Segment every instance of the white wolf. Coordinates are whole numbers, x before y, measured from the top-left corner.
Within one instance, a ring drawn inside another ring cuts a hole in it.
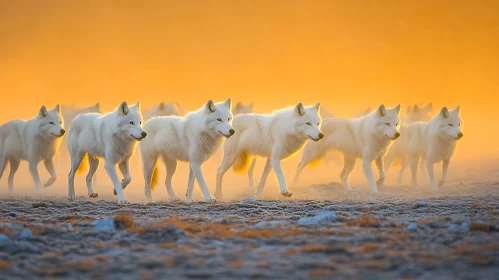
[[[166,166],[166,189],[171,200],[178,200],[172,188],[172,178],[177,166],[177,160],[190,162],[190,169],[186,196],[188,202],[192,201],[192,196],[194,180],[197,181],[206,201],[214,200],[205,182],[200,165],[210,158],[222,143],[224,138],[230,138],[235,132],[232,126],[231,100],[230,98],[224,102],[215,104],[211,99],[201,109],[189,113],[184,117],[157,117],[147,121],[144,126],[150,135],[139,145],[142,157],[145,185],[145,194],[148,201],[152,202],[151,190],[157,183],[157,161],[160,156]]]
[[[340,176],[346,193],[351,191],[348,181],[349,175],[355,165],[357,158],[361,158],[363,170],[370,186],[371,192],[375,193],[378,191],[377,187],[383,184],[385,177],[382,158],[393,141],[400,136],[398,129],[400,120],[399,117],[400,105],[387,110],[383,104],[377,110],[364,117],[360,118],[347,120],[341,119],[328,119],[323,121],[322,128],[325,135],[324,139],[318,143],[310,142],[304,147],[302,159],[297,168],[294,182],[297,182],[302,171],[309,163],[320,160],[329,149],[335,149],[341,152],[344,158],[344,166]],[[371,165],[374,160],[380,174],[379,180],[375,181]]]
[[[146,116],[146,120],[150,119],[154,117],[165,116],[182,116],[186,113],[185,112],[181,106],[177,103],[170,102],[166,103],[162,102],[147,111]]]
[[[402,185],[403,174],[405,170],[408,165],[406,149],[406,144],[408,137],[407,130],[407,126],[412,123],[418,121],[427,121],[431,119],[432,103],[430,103],[424,107],[419,105],[409,106],[407,109],[406,116],[402,120],[402,124],[400,130],[401,135],[399,139],[391,146],[388,152],[384,158],[385,168],[386,172],[388,172],[389,168],[395,163],[401,164],[400,165],[399,173],[397,179],[397,185]],[[423,171],[424,173],[424,166],[421,166]]]
[[[417,186],[417,170],[420,158],[425,162],[431,188],[435,190],[446,182],[450,160],[457,146],[457,141],[463,137],[462,128],[462,122],[459,113],[459,106],[450,112],[446,107],[443,107],[438,115],[428,122],[417,122],[410,125],[407,130],[408,137],[406,143],[405,141],[408,160],[411,166],[412,176],[412,185]],[[443,170],[442,177],[437,186],[434,173],[434,164],[443,161]]]
[[[243,114],[235,117],[233,124],[238,133],[224,143],[224,156],[221,164],[217,171],[217,186],[215,195],[217,199],[223,198],[222,182],[224,174],[233,165],[236,172],[241,172],[248,168],[252,156],[260,156],[268,158],[255,196],[260,199],[269,171],[273,168],[277,176],[281,195],[288,197],[292,196],[292,192],[288,190],[281,166],[281,161],[295,155],[305,144],[310,139],[318,141],[324,137],[320,129],[321,119],[319,115],[320,104],[308,107],[304,107],[302,103],[298,103],[294,108],[289,108],[277,111],[272,114]],[[254,195],[255,191],[253,177],[253,163],[248,170],[250,189]]]
[[[234,106],[233,105],[232,112],[234,116],[236,116],[240,114],[245,114],[252,113],[253,111],[253,103],[252,103],[245,105],[239,102]]]
[[[131,180],[129,161],[135,150],[136,142],[145,138],[147,134],[142,128],[142,118],[139,101],[134,105],[129,107],[126,102],[122,102],[118,108],[112,112],[103,115],[95,113],[80,114],[73,122],[68,134],[68,147],[71,158],[71,169],[68,176],[68,187],[69,191],[68,195],[70,200],[76,199],[74,184],[75,173],[84,166],[86,159],[89,163],[89,170],[86,180],[89,197],[96,197],[99,195],[94,192],[92,178],[99,165],[99,158],[104,158],[105,162],[105,168],[113,184],[118,203],[129,203],[126,199],[123,191]],[[119,180],[116,169],[117,164],[124,178],[122,181]]]
[[[65,133],[63,126],[63,119],[61,115],[60,106],[58,105],[53,109],[48,111],[45,106],[41,107],[38,115],[34,118],[28,121],[18,120],[8,122],[0,127],[0,178],[1,178],[8,162],[10,163],[10,173],[8,179],[9,190],[13,191],[13,179],[21,160],[25,160],[29,162],[29,169],[34,181],[37,190],[42,190],[42,185],[37,166],[40,161],[44,161],[45,166],[51,176],[43,186],[47,187],[53,184],[56,180],[57,175],[54,165],[54,159],[60,144],[60,139]]]

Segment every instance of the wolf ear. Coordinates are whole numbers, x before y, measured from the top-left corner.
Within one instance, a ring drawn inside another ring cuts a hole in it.
[[[39,115],[41,117],[46,117],[48,116],[48,112],[45,106],[43,106],[40,108]]]
[[[59,104],[58,104],[54,107],[53,111],[57,112],[56,113],[60,115],[61,113],[61,109]]]
[[[315,107],[318,114],[320,113],[320,103],[318,103],[313,106]]]
[[[141,109],[140,102],[140,101],[137,101],[137,103],[133,105],[136,109],[139,113]]]
[[[397,113],[398,116],[400,114],[400,110],[401,106],[399,103],[397,106],[393,108]]]
[[[241,102],[238,102],[235,106],[236,109],[240,109],[243,105],[242,106]]]
[[[214,113],[216,111],[216,107],[212,100],[211,99],[206,103],[205,107],[206,111],[211,112],[209,113]]]
[[[458,116],[460,113],[460,106],[457,106],[453,111],[457,113]]]
[[[377,114],[382,117],[383,116],[385,116],[387,112],[385,107],[382,103],[382,106],[381,104],[377,110]]]
[[[100,103],[96,103],[95,106],[96,110],[99,111],[100,111]]]
[[[413,107],[413,112],[418,112],[420,108],[419,107],[416,103]]]
[[[300,116],[301,116],[305,115],[306,111],[302,103],[300,102],[299,102],[294,109],[295,112]]]
[[[431,102],[429,103],[428,104],[425,108],[427,111],[431,112],[433,110],[433,106]]]
[[[443,107],[440,112],[440,116],[445,119],[446,118],[448,118],[450,116],[447,107]]]
[[[120,105],[118,109],[120,114],[126,115],[128,114],[130,110],[126,101],[123,101]]]
[[[224,103],[225,106],[230,110],[231,110],[231,98],[228,98]]]

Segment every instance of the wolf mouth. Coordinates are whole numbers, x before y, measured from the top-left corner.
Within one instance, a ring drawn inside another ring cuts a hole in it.
[[[317,142],[322,139],[320,138],[313,138],[313,137],[308,135],[309,138],[314,141]]]
[[[135,135],[130,134],[130,136],[132,136],[135,140],[140,141],[144,139],[144,137],[140,137],[140,138],[133,136]]]
[[[217,131],[224,136],[226,138],[230,138],[231,136],[232,135],[227,135],[220,131]]]
[[[460,140],[461,138],[462,137],[457,137],[457,138],[451,135],[448,135],[455,140]]]
[[[395,138],[389,137],[389,136],[385,134],[385,136],[392,140],[395,140],[399,137],[393,137]]]
[[[57,137],[62,137],[64,135],[59,135],[52,133],[51,134]]]

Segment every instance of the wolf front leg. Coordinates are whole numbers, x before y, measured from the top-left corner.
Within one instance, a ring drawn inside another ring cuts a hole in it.
[[[42,183],[39,174],[38,170],[38,166],[39,160],[33,157],[30,157],[29,160],[29,170],[32,176],[35,186],[38,191],[41,191],[42,189]]]
[[[438,184],[439,187],[444,185],[447,180],[448,170],[450,162],[450,159],[446,159],[448,160],[443,160],[443,164],[442,169],[443,167],[442,173],[442,177]]]
[[[117,199],[118,203],[123,204],[128,204],[128,202],[126,198],[125,197],[121,183],[121,182],[118,177],[116,169],[116,163],[112,161],[112,157],[109,157],[105,159],[105,168],[113,184],[115,190],[117,194]]]
[[[438,188],[437,184],[436,183],[434,171],[434,164],[431,160],[427,159],[426,162],[426,166],[430,183],[432,190],[437,190]]]
[[[285,177],[283,173],[281,163],[281,159],[278,157],[274,157],[270,159],[270,163],[278,179],[279,186],[281,195],[286,197],[290,197],[292,196],[292,192],[288,190]]]
[[[50,159],[45,159],[44,162],[45,166],[51,177],[48,180],[43,186],[44,187],[48,187],[50,186],[56,181],[57,177],[57,176],[54,164],[54,159],[52,158],[48,158]]]
[[[203,176],[200,163],[191,161],[191,169],[195,178],[197,181],[201,190],[206,201],[215,201],[214,197],[211,194],[207,186]]]
[[[376,183],[378,187],[382,186],[385,180],[385,173],[383,159],[380,155],[375,161],[375,163],[379,173],[379,178],[376,182]]]
[[[364,151],[363,156],[362,165],[365,176],[369,184],[371,192],[373,193],[377,193],[378,191],[376,182],[373,174],[372,167],[372,162],[377,158],[369,150],[368,151]]]

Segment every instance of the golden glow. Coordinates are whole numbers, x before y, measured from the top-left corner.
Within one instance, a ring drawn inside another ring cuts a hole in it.
[[[499,1],[420,0],[342,1],[249,1],[235,0],[143,1],[63,1],[18,1],[0,0],[0,89],[3,106],[0,116],[0,123],[12,119],[34,117],[41,105],[53,106],[57,103],[88,106],[100,101],[103,110],[115,109],[123,99],[133,104],[139,99],[145,109],[163,101],[177,101],[187,109],[199,108],[207,99],[222,101],[231,96],[235,102],[255,102],[254,109],[262,113],[300,102],[313,105],[317,102],[338,116],[351,117],[358,111],[384,103],[390,108],[401,102],[403,110],[410,104],[433,101],[435,115],[443,104],[451,108],[461,104],[461,113],[465,124],[464,135],[457,152],[462,157],[499,156],[497,114],[499,100]]]

